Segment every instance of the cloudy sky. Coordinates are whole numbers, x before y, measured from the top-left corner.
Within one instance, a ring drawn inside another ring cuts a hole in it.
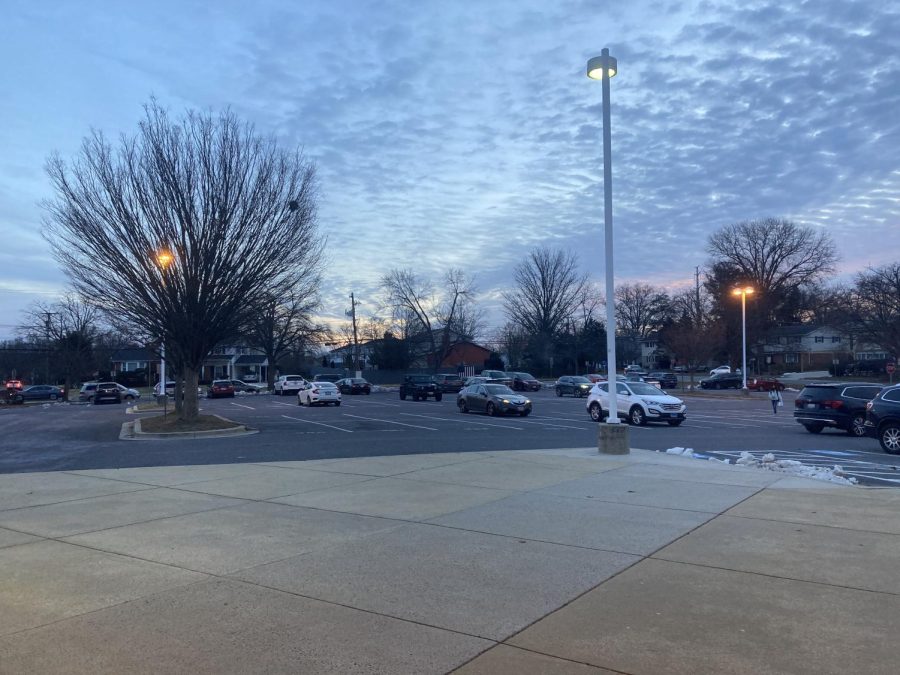
[[[573,250],[595,279],[603,279],[601,86],[584,75],[586,60],[607,46],[619,60],[619,73],[612,81],[612,151],[617,279],[677,287],[690,282],[695,266],[705,263],[705,239],[715,228],[737,221],[776,215],[829,230],[841,254],[841,275],[900,259],[900,0],[719,1],[469,0],[376,1],[348,0],[170,1],[127,3],[109,1],[3,0],[0,88],[0,337],[9,336],[29,302],[52,299],[67,285],[41,236],[41,201],[51,195],[43,163],[55,150],[70,158],[91,127],[111,135],[133,132],[150,95],[174,111],[228,107],[286,145],[301,145],[318,166],[322,190],[320,221],[331,251],[324,293],[326,317],[341,318],[355,290],[364,316],[378,309],[378,277],[392,267],[413,267],[436,278],[451,266],[474,272],[493,326],[504,320],[497,299],[517,262],[537,244]]]

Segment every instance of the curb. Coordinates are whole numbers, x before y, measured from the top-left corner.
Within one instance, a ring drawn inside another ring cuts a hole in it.
[[[171,440],[234,437],[256,434],[260,431],[245,425],[241,425],[228,429],[186,432],[141,432],[141,419],[136,419],[132,422],[126,422],[122,424],[119,439],[136,441],[149,440]],[[233,422],[218,415],[213,415],[223,421],[228,422]]]

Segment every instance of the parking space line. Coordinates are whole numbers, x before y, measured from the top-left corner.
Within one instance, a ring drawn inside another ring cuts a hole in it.
[[[253,407],[233,402],[231,402],[231,405],[240,407],[252,410],[256,410]]]
[[[516,422],[530,424],[535,424],[543,426],[555,428],[570,429],[582,430],[584,427],[579,427],[557,424],[534,421],[535,420],[523,420],[521,419]],[[541,419],[553,419],[551,418],[538,418]]]
[[[271,401],[272,404],[286,406],[291,407],[295,407],[295,404],[290,404],[279,401]]]
[[[469,418],[445,418],[426,415],[407,413],[400,413],[404,415],[416,417],[421,417],[427,419],[432,419],[440,421],[447,421],[482,426],[502,428],[516,430],[524,430],[524,428],[501,424],[492,424],[474,421]]]
[[[434,431],[438,431],[438,429],[430,427],[409,424],[387,420],[381,419],[371,418],[345,413],[344,416],[370,421],[373,421],[410,427]]]
[[[355,433],[351,430],[348,430],[343,428],[331,425],[313,421],[301,418],[298,418],[286,415],[282,415],[282,417],[311,424],[322,426],[348,433]]]

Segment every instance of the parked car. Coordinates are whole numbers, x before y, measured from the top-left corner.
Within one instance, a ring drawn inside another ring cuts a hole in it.
[[[641,376],[634,373],[631,373],[624,376],[625,381],[644,382],[656,387],[661,387],[661,382],[648,374],[644,376]]]
[[[577,397],[587,396],[593,384],[586,377],[580,376],[562,376],[557,381],[554,386],[555,391],[557,396],[570,395]]]
[[[592,383],[595,384],[598,382],[602,382],[607,381],[607,377],[608,376],[596,373],[592,373],[584,376]]]
[[[482,384],[489,383],[490,379],[485,377],[477,376],[473,376],[465,379],[464,382],[464,388],[475,384]]]
[[[265,385],[247,382],[247,381],[239,379],[230,380],[235,392],[254,393],[259,393],[265,389]]]
[[[776,378],[753,378],[748,380],[748,389],[752,391],[770,391],[775,390],[780,391],[784,391],[785,385]]]
[[[646,374],[647,371],[643,370],[645,369],[639,365],[635,364],[631,364],[624,367],[623,372],[625,374],[633,373],[642,374]]]
[[[292,395],[297,393],[308,383],[301,375],[281,375],[275,381],[273,387],[273,393],[276,395]]]
[[[327,373],[323,374],[316,374],[313,378],[313,382],[328,382],[335,383],[340,380],[344,379],[340,374],[332,373]]]
[[[326,405],[333,404],[336,406],[341,406],[341,393],[335,383],[324,381],[315,381],[305,383],[303,387],[297,392],[298,405],[306,405],[310,407],[314,405]]]
[[[509,374],[512,378],[513,382],[511,388],[515,391],[539,391],[542,387],[542,383],[529,373],[525,372],[510,372]]]
[[[165,391],[166,395],[170,396],[174,395],[176,385],[175,381],[167,380],[165,387]],[[161,387],[158,381],[153,390],[155,396],[161,395]],[[197,392],[198,398],[203,396],[202,388],[198,385]],[[184,395],[182,392],[182,399]]]
[[[462,379],[458,374],[438,373],[433,376],[434,381],[443,393],[457,393],[465,386]]]
[[[5,382],[5,388],[8,390],[23,390],[23,384],[21,380],[12,379]]]
[[[883,389],[874,399],[867,403],[867,413],[865,426],[867,434],[875,436],[879,441],[883,450],[889,454],[900,454],[900,385],[894,385]]]
[[[457,397],[457,406],[462,413],[475,412],[484,412],[491,416],[506,414],[516,414],[523,417],[528,416],[532,410],[532,402],[525,396],[517,393],[505,385],[492,383],[470,385],[460,391]]]
[[[111,401],[115,403],[122,403],[122,396],[117,383],[113,382],[98,382],[94,391],[92,400],[93,404],[97,405],[105,401]]]
[[[486,377],[490,382],[503,384],[509,387],[513,386],[513,378],[506,371],[484,369],[480,374],[481,377]]]
[[[708,378],[700,380],[699,384],[702,389],[729,389],[727,388],[741,389],[743,385],[743,380],[742,375],[723,372],[720,372]]]
[[[341,394],[362,394],[369,395],[371,392],[371,384],[363,378],[344,378],[334,382]]]
[[[680,366],[676,366],[672,367],[672,371],[676,373],[682,373],[687,372],[689,371],[688,366],[682,365],[678,365]]]
[[[79,401],[84,402],[92,402],[98,382],[85,382],[79,390]],[[127,387],[119,383],[115,383],[120,392],[122,399],[128,402],[134,401],[140,398],[141,394],[138,390]],[[174,383],[171,384],[174,388]]]
[[[811,433],[817,434],[827,427],[835,428],[845,431],[854,437],[866,436],[866,404],[878,395],[883,387],[869,383],[829,383],[809,383],[801,391],[795,400],[794,419]]]
[[[411,397],[414,401],[423,400],[433,397],[435,401],[442,401],[442,393],[439,388],[430,375],[424,374],[409,374],[404,376],[399,389],[399,396],[401,400],[405,400],[407,396]]]
[[[678,376],[673,372],[651,372],[647,379],[655,380],[659,382],[659,386],[664,389],[669,388],[677,388],[679,384]]]
[[[19,402],[39,400],[44,400],[55,401],[63,398],[63,391],[58,387],[50,385],[32,385],[19,390],[13,388],[12,401]]]
[[[213,380],[209,386],[207,392],[207,397],[211,399],[213,398],[234,397],[235,395],[235,390],[234,386],[230,380]]]
[[[686,417],[686,407],[683,401],[662,391],[658,388],[643,382],[616,382],[617,400],[617,415],[632,424],[642,426],[652,421],[666,422],[671,426],[679,426]],[[609,383],[598,383],[592,388],[586,404],[586,408],[592,420],[599,422],[604,419],[604,410],[608,416],[609,406]]]
[[[709,371],[709,376],[714,376],[718,374],[730,374],[732,371],[730,367],[726,365],[722,365]]]

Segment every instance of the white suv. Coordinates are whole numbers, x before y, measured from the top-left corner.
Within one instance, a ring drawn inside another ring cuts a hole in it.
[[[307,383],[305,379],[299,375],[282,375],[276,379],[273,385],[273,395],[296,395]]]
[[[633,424],[643,426],[649,421],[667,422],[671,426],[679,426],[685,419],[686,406],[682,400],[667,394],[658,388],[645,382],[619,381],[616,383],[617,395],[617,415]],[[609,394],[607,381],[594,385],[588,397],[586,405],[587,410],[593,420],[599,422],[604,420],[604,411],[609,411]]]
[[[711,370],[709,374],[713,376],[720,373],[726,374],[730,374],[731,370],[730,366],[722,365]]]

